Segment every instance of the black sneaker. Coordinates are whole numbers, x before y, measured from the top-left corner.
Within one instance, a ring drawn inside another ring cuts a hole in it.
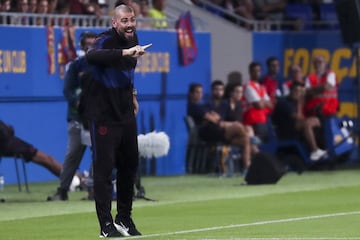
[[[120,234],[112,223],[107,223],[105,227],[101,230],[100,234],[100,238],[109,238],[122,237],[122,235]]]
[[[114,225],[119,232],[124,236],[137,236],[142,235],[136,228],[136,227],[132,219],[130,217],[128,218],[122,218],[118,220],[115,220]]]
[[[68,195],[67,191],[60,188],[58,188],[56,192],[53,196],[49,196],[47,197],[47,201],[67,201],[68,199]]]

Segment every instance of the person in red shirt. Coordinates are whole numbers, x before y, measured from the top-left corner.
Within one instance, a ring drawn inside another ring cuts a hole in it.
[[[273,105],[275,105],[276,101],[276,97],[277,97],[281,96],[281,92],[279,88],[278,89],[279,83],[279,73],[280,67],[279,60],[275,57],[269,57],[266,62],[267,67],[268,71],[266,75],[264,77],[261,83],[265,88],[267,93],[269,96]]]
[[[313,63],[315,68],[315,72],[308,75],[305,81],[306,90],[305,113],[306,116],[317,116],[321,118],[325,117],[332,116],[337,112],[339,105],[337,90],[337,86],[336,73],[328,69],[327,70],[326,62],[324,57],[320,55],[314,57]]]
[[[261,74],[261,65],[256,62],[251,62],[249,68],[250,80],[245,84],[244,93],[246,104],[246,108],[243,115],[243,124],[252,126],[256,136],[258,136],[261,140],[266,142],[267,138],[267,126],[268,114],[271,110],[273,105],[272,104],[264,86],[260,84]]]
[[[317,126],[321,127],[321,120],[325,117],[333,116],[338,111],[339,103],[337,97],[337,86],[336,73],[328,69],[327,70],[326,62],[324,56],[318,55],[314,57],[313,61],[315,72],[309,74],[305,80],[306,93],[305,97],[304,114],[306,118],[315,117],[319,119]],[[310,158],[313,160],[317,160],[326,155],[326,151],[319,148],[312,150]]]

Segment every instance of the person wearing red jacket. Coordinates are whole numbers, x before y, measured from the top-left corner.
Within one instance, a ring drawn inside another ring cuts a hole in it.
[[[256,62],[251,62],[249,68],[250,80],[245,84],[244,93],[246,104],[246,108],[243,115],[243,124],[252,126],[256,136],[257,136],[263,141],[267,141],[267,126],[268,114],[272,108],[272,104],[269,95],[268,95],[264,86],[260,84],[261,70],[261,65]]]
[[[321,118],[330,116],[335,115],[337,111],[339,106],[337,91],[337,86],[336,73],[328,69],[327,70],[325,58],[319,55],[314,57],[313,63],[315,68],[315,72],[308,75],[305,81],[306,91],[306,98],[304,110],[306,116],[317,116]]]
[[[276,98],[281,96],[282,94],[279,88],[279,82],[280,84],[279,77],[280,65],[279,60],[275,57],[269,57],[266,62],[267,67],[268,71],[261,82],[261,84],[265,87],[266,91],[270,98],[273,105],[275,105],[276,102]]]
[[[318,55],[314,57],[313,61],[315,72],[309,74],[305,80],[306,93],[305,97],[304,114],[307,118],[313,117],[317,117],[319,120],[317,126],[321,128],[321,119],[331,116],[335,115],[337,111],[339,106],[339,102],[337,96],[337,88],[336,73],[328,69],[327,70],[326,62],[324,56]],[[318,148],[311,152],[310,158],[313,160],[317,160],[326,154],[326,151]]]

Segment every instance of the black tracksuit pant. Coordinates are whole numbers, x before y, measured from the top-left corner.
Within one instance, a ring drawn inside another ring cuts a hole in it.
[[[112,171],[115,166],[117,169],[117,214],[116,219],[130,217],[132,209],[132,204],[134,192],[134,183],[136,176],[138,165],[138,152],[136,119],[134,118],[125,123],[117,124],[96,123],[90,122],[91,141],[92,140],[94,180],[94,194],[97,216],[102,229],[109,222],[114,222],[111,213],[112,191]]]

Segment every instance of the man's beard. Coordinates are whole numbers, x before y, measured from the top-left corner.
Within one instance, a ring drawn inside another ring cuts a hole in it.
[[[137,42],[134,34],[132,37],[130,37],[126,38],[126,39],[130,45],[134,45],[138,43]]]

